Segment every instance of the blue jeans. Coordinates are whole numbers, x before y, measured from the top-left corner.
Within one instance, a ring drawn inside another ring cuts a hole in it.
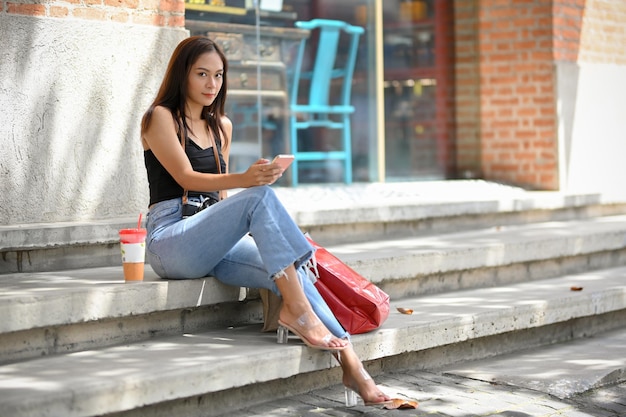
[[[266,288],[278,294],[278,290],[274,282],[274,276],[290,265],[295,265],[306,296],[321,321],[336,337],[350,337],[337,320],[307,275],[304,264],[311,258],[314,250],[270,187],[262,186],[246,189],[186,219],[182,219],[182,203],[180,198],[163,201],[152,205],[147,218],[147,228],[148,232],[146,257],[155,272],[162,278],[175,279],[188,279],[213,276],[225,284],[249,288]]]

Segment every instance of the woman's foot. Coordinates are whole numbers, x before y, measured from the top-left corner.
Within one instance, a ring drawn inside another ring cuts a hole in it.
[[[350,343],[334,336],[333,335],[314,312],[301,286],[297,272],[294,266],[290,265],[283,271],[275,275],[275,282],[280,293],[283,299],[283,305],[280,311],[278,323],[282,326],[298,336],[306,344],[310,347],[323,350],[340,351]]]
[[[361,397],[366,405],[381,405],[389,403],[393,400],[381,391],[377,386],[374,381],[364,368],[360,361],[353,350],[349,348],[337,353],[336,357],[342,367],[343,371],[342,381],[345,386],[354,391]]]
[[[285,303],[280,311],[278,323],[296,335],[309,347],[324,350],[338,351],[343,349],[348,346],[349,342],[334,336],[330,332],[321,321],[309,307],[303,306],[296,308]]]
[[[383,405],[391,402],[393,400],[381,391],[363,367],[361,367],[362,377],[356,377],[344,371],[343,381],[344,385],[357,393],[363,400],[366,406],[373,405]]]

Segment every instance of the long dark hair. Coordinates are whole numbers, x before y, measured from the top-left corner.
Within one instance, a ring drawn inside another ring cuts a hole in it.
[[[224,109],[227,92],[227,77],[228,63],[224,54],[214,41],[204,36],[194,36],[186,39],[179,43],[171,57],[162,83],[155,99],[142,118],[141,129],[142,136],[149,126],[155,106],[162,106],[171,110],[177,127],[177,132],[182,138],[186,138],[190,129],[187,122],[186,101],[188,93],[187,88],[187,81],[193,65],[202,54],[209,52],[217,52],[223,63],[223,82],[221,88],[212,104],[203,108],[202,115],[216,140],[226,141],[227,137],[221,122],[221,118],[225,113]],[[227,146],[226,142],[222,143],[222,147]]]

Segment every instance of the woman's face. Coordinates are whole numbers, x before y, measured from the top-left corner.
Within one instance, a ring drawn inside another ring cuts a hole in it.
[[[194,108],[208,106],[212,104],[222,87],[223,81],[224,65],[218,53],[214,52],[208,52],[201,55],[193,65],[189,74],[187,84],[188,97],[187,98],[187,104],[190,108]]]

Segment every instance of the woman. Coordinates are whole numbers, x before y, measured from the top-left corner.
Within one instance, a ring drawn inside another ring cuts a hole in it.
[[[310,347],[334,352],[343,368],[343,384],[357,392],[367,404],[382,404],[389,400],[377,387],[365,370],[349,342],[349,336],[337,321],[307,276],[303,265],[311,258],[313,250],[270,187],[282,174],[281,167],[261,158],[242,173],[227,173],[233,123],[224,114],[227,85],[227,60],[215,43],[206,37],[187,38],[180,43],[172,55],[164,78],[156,98],[142,118],[141,135],[150,191],[150,204],[147,225],[147,257],[154,271],[163,278],[184,279],[212,276],[229,285],[253,288],[267,288],[281,295],[283,303],[279,316],[279,324],[298,336]],[[189,217],[183,218],[183,190],[189,190],[190,199],[218,201],[218,191],[239,188],[244,190]],[[187,139],[182,147],[180,137]]]

